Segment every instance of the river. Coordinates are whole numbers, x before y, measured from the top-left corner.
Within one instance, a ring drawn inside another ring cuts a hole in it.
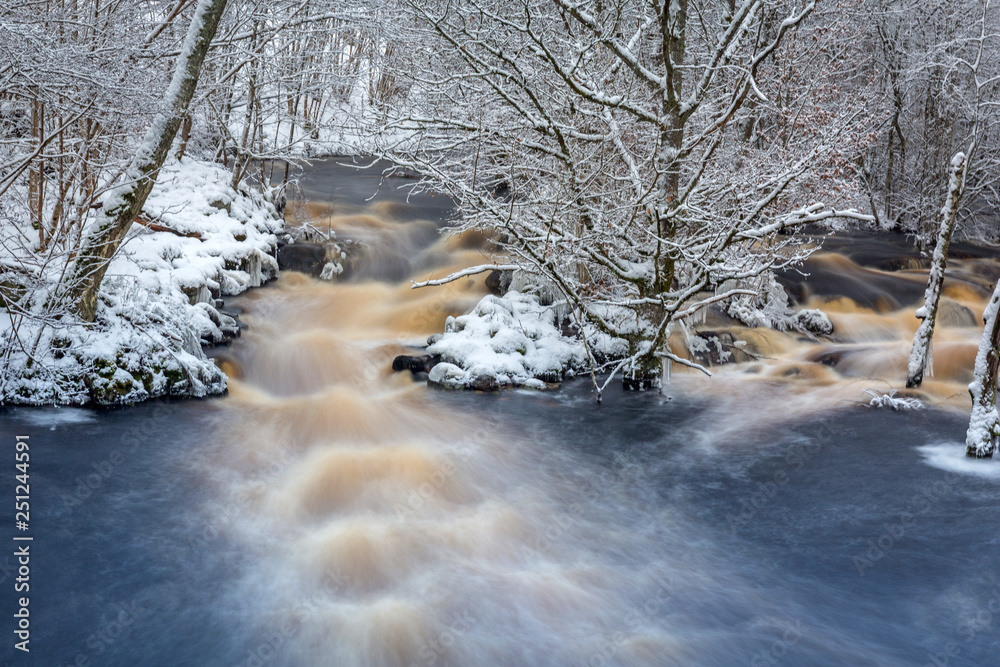
[[[920,271],[877,270],[893,242],[871,238],[831,244],[815,261],[800,300],[827,308],[840,336],[835,344],[779,333],[757,334],[758,362],[720,367],[713,379],[677,372],[663,394],[608,391],[600,407],[582,378],[551,392],[456,393],[436,391],[388,369],[393,357],[442,328],[445,316],[465,312],[485,293],[481,278],[434,290],[411,291],[405,276],[443,273],[480,260],[475,240],[437,240],[436,230],[450,210],[446,199],[425,194],[408,201],[392,178],[370,202],[379,182],[375,174],[318,161],[302,179],[311,218],[374,249],[350,281],[329,284],[289,272],[276,283],[232,300],[250,329],[218,358],[232,378],[228,397],[206,401],[160,402],[117,410],[1,408],[0,449],[13,488],[14,435],[31,436],[31,654],[14,651],[10,630],[17,574],[13,546],[0,559],[0,601],[8,630],[0,651],[3,664],[144,666],[689,665],[989,665],[1000,655],[1000,519],[996,510],[1000,465],[963,459],[965,358],[976,343],[975,328],[958,320],[941,334],[936,373],[922,394],[926,409],[901,412],[862,406],[862,389],[895,386],[912,318],[910,284],[920,285]],[[988,262],[969,252],[949,293],[959,305],[979,306]],[[2,538],[12,546],[13,500],[2,515]]]

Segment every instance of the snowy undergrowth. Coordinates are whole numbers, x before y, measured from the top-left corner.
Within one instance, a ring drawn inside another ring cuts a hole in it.
[[[226,388],[226,377],[202,351],[201,343],[217,343],[238,332],[236,321],[214,308],[214,297],[238,294],[277,275],[278,267],[273,255],[283,223],[273,206],[257,192],[230,187],[231,173],[218,165],[186,159],[164,166],[143,211],[145,220],[188,237],[135,223],[118,255],[113,259],[101,287],[96,320],[92,325],[49,323],[0,311],[0,348],[6,351],[3,377],[0,381],[0,404],[111,404],[132,403],[164,395],[203,396],[222,393]],[[23,309],[40,313],[44,305],[38,296],[34,302],[22,304]]]
[[[624,339],[611,337],[592,326],[585,327],[584,336],[565,336],[557,324],[570,315],[564,304],[542,305],[554,299],[543,283],[541,296],[511,289],[503,296],[485,296],[469,314],[446,320],[445,333],[431,337],[426,353],[440,360],[430,371],[428,378],[430,384],[452,389],[466,388],[492,390],[507,386],[543,389],[546,385],[589,369],[585,336],[599,368],[605,368],[628,356],[628,344]],[[688,351],[698,360],[705,356],[705,364],[726,363],[734,359],[717,336],[706,339],[699,336],[692,324],[685,326],[682,321],[680,328]],[[832,332],[832,325],[823,312],[807,310],[785,316],[785,326],[779,326],[772,320],[755,324],[781,330],[792,329],[824,334]],[[603,316],[610,321],[621,319],[619,325],[624,331],[635,316],[624,310],[607,307]],[[517,281],[518,271],[511,286],[539,291],[532,275]],[[735,341],[735,348],[745,344],[741,341]]]
[[[573,374],[586,366],[586,354],[581,341],[563,336],[556,324],[554,308],[540,305],[536,296],[510,290],[504,297],[485,296],[470,314],[447,319],[444,332],[427,349],[428,354],[440,356],[441,360],[429,373],[429,382],[448,388],[496,389],[503,385],[542,389],[546,382],[558,382],[567,374]]]

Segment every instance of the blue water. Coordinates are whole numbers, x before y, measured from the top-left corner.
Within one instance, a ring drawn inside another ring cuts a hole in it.
[[[628,526],[659,542],[669,595],[654,617],[681,637],[687,664],[890,665],[991,665],[1000,653],[1000,554],[996,480],[954,474],[926,465],[917,445],[961,437],[962,419],[940,412],[894,413],[855,408],[778,427],[770,434],[705,440],[707,423],[721,418],[708,401],[608,393],[601,408],[593,405],[584,381],[552,394],[505,393],[498,396],[432,393],[432,404],[481,414],[536,442],[537,467],[571,479],[590,478],[635,500]],[[13,436],[31,436],[31,655],[14,652],[11,631],[14,577],[4,556],[0,599],[7,629],[0,654],[4,664],[63,665],[245,665],[258,641],[244,611],[267,600],[247,600],[233,585],[250,563],[226,539],[205,531],[207,484],[189,464],[193,453],[227,423],[209,401],[144,405],[127,410],[100,412],[72,409],[7,409],[0,413],[0,458],[8,471],[7,495],[13,496]],[[717,573],[717,586],[685,583],[679,562]],[[0,541],[13,546],[12,501],[0,515]],[[662,516],[665,510],[673,517],[668,531],[645,519]],[[612,641],[607,664],[616,664]]]

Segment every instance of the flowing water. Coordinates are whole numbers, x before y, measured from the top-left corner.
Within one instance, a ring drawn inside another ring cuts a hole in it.
[[[32,654],[28,660],[4,641],[3,664],[400,666],[433,665],[989,665],[1000,655],[1000,521],[996,510],[1000,465],[962,459],[964,389],[978,337],[975,322],[1000,265],[966,248],[948,285],[949,314],[936,337],[935,372],[918,394],[928,409],[900,413],[863,407],[863,390],[899,387],[925,274],[897,240],[878,237],[834,241],[806,266],[811,278],[784,276],[800,303],[827,310],[836,327],[835,342],[741,329],[715,315],[714,323],[746,341],[753,360],[717,368],[713,379],[677,372],[663,394],[610,391],[599,408],[583,379],[552,392],[506,391],[494,395],[438,392],[389,369],[392,358],[442,328],[445,316],[465,312],[485,293],[481,276],[433,290],[411,290],[403,277],[437,275],[481,261],[476,239],[437,239],[448,201],[426,195],[408,202],[391,181],[373,202],[373,174],[319,162],[302,183],[312,221],[365,244],[364,260],[344,283],[326,283],[292,273],[233,302],[251,328],[218,358],[232,379],[224,400],[154,404],[116,411],[7,409],[0,424],[4,457],[13,462],[13,434],[31,433],[33,469]],[[0,559],[3,609],[13,609],[11,564]]]

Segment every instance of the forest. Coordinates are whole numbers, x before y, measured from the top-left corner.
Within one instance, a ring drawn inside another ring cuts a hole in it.
[[[953,542],[964,569],[986,577],[997,567],[984,517],[1000,477],[991,460],[1000,443],[1000,4],[985,0],[8,0],[0,7],[0,423],[6,448],[28,431],[50,488],[35,501],[79,564],[122,577],[110,588],[55,578],[53,588],[75,591],[85,612],[59,616],[67,638],[42,654],[60,664],[509,665],[680,665],[795,664],[987,664],[998,648],[983,622],[963,626],[996,585],[933,577],[896,589],[885,577],[898,568],[952,571],[942,545]],[[130,591],[139,643],[109,639],[109,590]],[[199,591],[184,614],[153,599],[149,587],[164,570],[185,572],[173,591]],[[137,563],[133,579],[81,544],[126,530],[115,563]],[[780,563],[829,595],[822,604],[768,568]],[[214,625],[225,636],[178,648],[181,636]],[[818,568],[832,558],[870,589]],[[949,650],[953,625],[974,631]],[[120,530],[105,523],[107,513],[130,517]],[[812,520],[831,533],[813,541]]]

